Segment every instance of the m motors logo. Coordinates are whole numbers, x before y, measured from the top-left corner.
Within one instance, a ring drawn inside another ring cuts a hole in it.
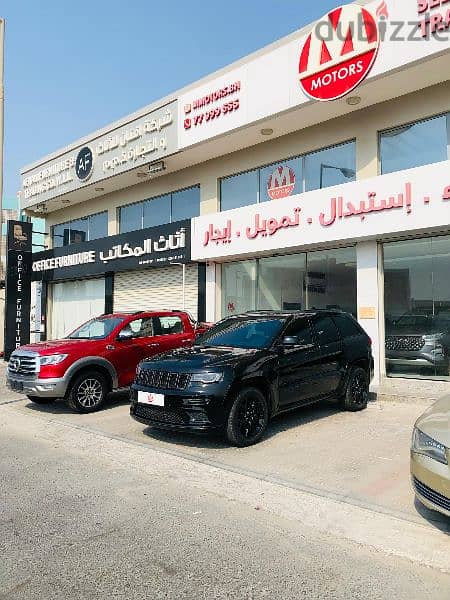
[[[334,9],[323,18],[317,22],[307,39],[301,52],[299,64],[300,84],[307,95],[314,99],[322,101],[331,101],[342,97],[357,87],[369,73],[375,61],[380,43],[380,38],[377,20],[368,9],[355,4],[351,4]]]
[[[284,198],[290,196],[294,190],[296,181],[295,172],[290,167],[283,165],[275,169],[268,179],[267,184],[267,192],[270,198],[273,200]]]

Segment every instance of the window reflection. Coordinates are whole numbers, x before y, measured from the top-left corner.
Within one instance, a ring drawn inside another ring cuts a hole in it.
[[[133,205],[124,206],[119,209],[120,233],[125,233],[131,231],[137,230],[142,228],[143,216],[143,203],[131,204]]]
[[[354,181],[356,177],[356,145],[354,141],[341,145],[319,151],[305,156],[305,191],[309,191],[346,183]]]
[[[52,231],[52,247],[56,248],[87,241],[100,238],[107,236],[108,222],[107,212],[105,211],[93,215],[53,226]]]
[[[450,268],[450,236],[384,244],[385,320],[386,370],[389,375],[394,376],[428,378],[449,378],[450,334],[450,282],[448,275]]]
[[[258,203],[258,170],[254,170],[248,172],[225,178],[221,180],[221,210],[223,211]]]
[[[271,165],[221,179],[220,194],[222,211],[285,197],[290,195],[354,181],[356,177],[356,144],[354,140],[342,144],[327,148],[302,156],[277,162]]]
[[[172,193],[172,222],[188,219],[198,216],[200,213],[200,186],[196,186]]]
[[[425,120],[413,124],[380,133],[380,147],[381,169],[382,174],[398,171],[447,160],[447,115]]]
[[[170,222],[170,195],[165,195],[151,199],[144,202],[143,215],[143,228],[151,227],[168,223]]]
[[[238,313],[247,310],[294,310],[332,308],[338,308],[357,316],[357,294],[356,253],[355,247],[346,248],[265,258],[254,261],[246,261],[224,264],[222,268],[222,316]]]

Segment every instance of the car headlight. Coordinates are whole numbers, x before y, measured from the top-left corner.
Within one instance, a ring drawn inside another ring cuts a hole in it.
[[[223,377],[223,373],[210,373],[207,372],[203,373],[197,373],[193,374],[191,378],[191,382],[197,383],[208,384],[220,382]]]
[[[444,464],[448,464],[446,453],[446,447],[421,431],[416,426],[413,431],[412,442],[412,450],[417,453],[427,456]]]
[[[56,365],[59,364],[67,358],[68,354],[52,354],[54,355],[40,356],[40,366]]]

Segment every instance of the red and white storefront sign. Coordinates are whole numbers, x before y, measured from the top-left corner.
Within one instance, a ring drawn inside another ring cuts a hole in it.
[[[441,230],[450,226],[450,161],[436,164],[288,197],[276,202],[266,202],[193,219],[192,240],[192,259],[197,260],[209,260],[252,255],[262,252],[285,250],[320,244],[381,238],[397,235]]]
[[[357,87],[369,73],[377,56],[380,40],[377,18],[367,9],[356,4],[349,4],[333,10],[317,22],[305,42],[302,49],[299,63],[300,83],[305,93],[311,98],[323,101],[337,100]]]

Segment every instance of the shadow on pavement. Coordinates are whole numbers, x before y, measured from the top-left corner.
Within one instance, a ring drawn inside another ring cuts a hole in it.
[[[38,404],[31,401],[26,405],[29,409],[48,414],[67,414],[75,412],[68,405],[64,399],[58,399],[54,400],[50,400],[48,403]],[[129,392],[124,391],[110,393],[103,406],[98,412],[107,411],[124,404],[128,404],[130,401],[129,396]],[[84,413],[88,416],[93,413]]]
[[[431,510],[426,507],[415,497],[414,506],[418,514],[436,528],[450,536],[450,519],[444,515],[436,511]]]
[[[260,444],[269,439],[293,428],[300,427],[314,421],[329,417],[342,411],[336,406],[325,403],[318,403],[309,406],[297,408],[291,412],[278,415],[271,420]],[[195,447],[205,449],[215,449],[232,448],[220,433],[202,434],[194,434],[160,429],[153,427],[148,427],[144,430],[144,434],[165,443],[176,445],[184,445],[188,447]]]

